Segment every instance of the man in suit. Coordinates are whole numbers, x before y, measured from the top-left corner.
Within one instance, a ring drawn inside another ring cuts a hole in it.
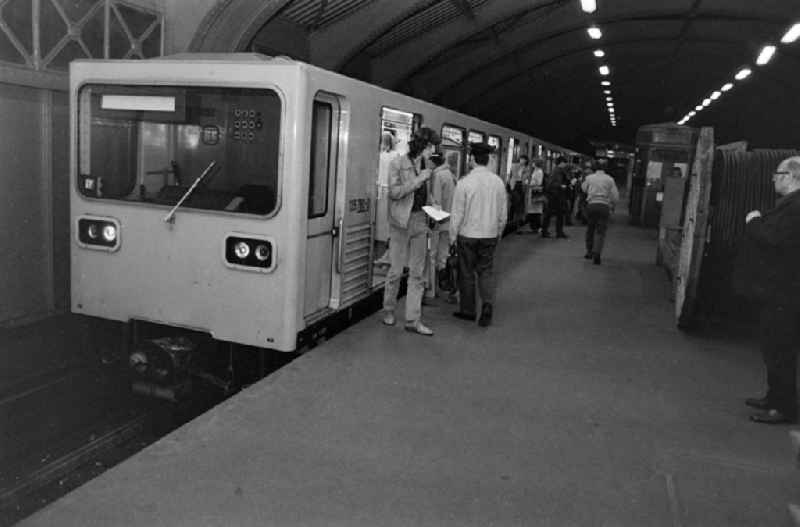
[[[568,191],[568,187],[570,179],[567,167],[567,162],[565,157],[559,156],[556,161],[556,167],[548,179],[545,186],[545,191],[548,200],[543,221],[541,237],[546,238],[550,238],[549,228],[552,216],[556,217],[556,238],[568,238],[563,229],[565,220],[566,206]]]
[[[755,256],[752,260],[757,263],[748,269],[738,269],[740,282],[746,282],[749,294],[761,306],[761,350],[767,373],[767,392],[764,398],[747,399],[746,404],[762,411],[751,416],[751,420],[761,423],[774,424],[795,422],[797,418],[796,353],[800,338],[800,157],[792,157],[781,162],[773,176],[775,190],[780,196],[775,208],[763,214],[758,210],[747,213],[744,250]]]

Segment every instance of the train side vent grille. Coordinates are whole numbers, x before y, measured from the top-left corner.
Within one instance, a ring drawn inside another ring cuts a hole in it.
[[[342,280],[341,299],[342,305],[347,305],[353,300],[366,295],[369,291],[371,234],[371,225],[370,223],[346,227],[344,234],[344,248],[342,262]]]

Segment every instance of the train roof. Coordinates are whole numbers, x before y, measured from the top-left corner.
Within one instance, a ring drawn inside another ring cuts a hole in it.
[[[174,54],[142,60],[131,60],[130,62],[140,63],[148,61],[165,62],[182,62],[193,61],[209,63],[234,63],[258,65],[265,65],[269,64],[287,66],[293,65],[343,79],[389,93],[399,93],[392,90],[357,79],[301,61],[285,56],[271,56],[250,52],[220,53],[193,53],[187,52]],[[503,125],[487,121],[478,117],[471,115],[405,94],[400,94],[423,104],[443,108],[473,120],[504,129],[514,133],[530,137],[547,148],[558,149],[568,155],[579,155],[579,153],[551,142],[539,138],[531,134],[516,130]],[[119,60],[99,59],[82,59],[74,62],[119,62]]]

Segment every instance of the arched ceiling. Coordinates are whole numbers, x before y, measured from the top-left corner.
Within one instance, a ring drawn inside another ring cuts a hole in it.
[[[632,142],[637,128],[643,124],[676,120],[729,80],[741,66],[753,63],[763,44],[777,42],[792,24],[800,21],[800,3],[792,0],[597,0],[598,8],[592,15],[582,12],[579,0],[331,0],[222,0],[200,29],[192,48],[209,51],[252,50],[286,55],[518,129],[563,145],[586,150],[590,139]],[[782,46],[769,66],[754,68],[754,75],[691,120],[691,126],[714,125],[720,142],[746,139],[759,146],[800,146],[800,129],[785,116],[798,114],[800,106],[800,44]],[[608,64],[619,124],[615,129],[610,125],[597,66]],[[593,42],[585,31],[593,23],[603,30],[603,39]],[[599,47],[607,53],[602,60],[592,54]]]

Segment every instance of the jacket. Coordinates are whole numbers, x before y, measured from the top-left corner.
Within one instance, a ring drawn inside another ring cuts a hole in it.
[[[604,204],[613,207],[619,199],[619,193],[613,178],[603,171],[600,170],[587,176],[581,186],[582,190],[587,194],[586,200],[588,204]]]
[[[796,308],[800,308],[800,191],[795,191],[778,200],[776,207],[757,218],[752,219],[745,227],[745,234],[739,248],[733,279],[735,290],[751,299],[770,304]]]
[[[407,155],[400,155],[392,159],[389,168],[389,223],[397,227],[407,228],[413,204],[413,192],[423,184],[421,177],[426,171],[417,169]],[[428,198],[429,204],[432,197],[432,193],[429,187]]]
[[[505,185],[500,177],[491,171],[485,166],[477,166],[457,183],[453,200],[450,227],[450,239],[452,243],[459,236],[481,239],[495,239],[502,235],[507,219],[507,198]]]

